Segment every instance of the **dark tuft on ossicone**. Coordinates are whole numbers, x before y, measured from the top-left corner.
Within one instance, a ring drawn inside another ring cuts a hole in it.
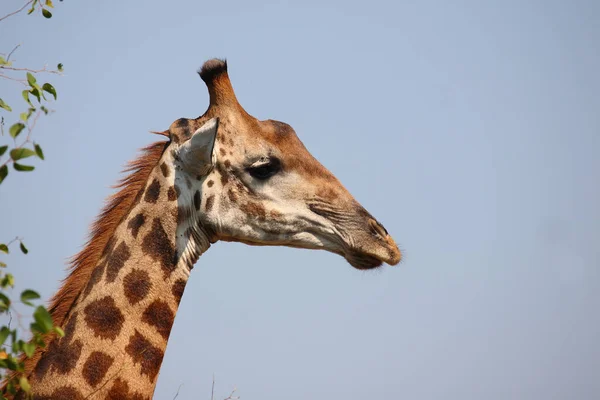
[[[221,74],[227,72],[227,60],[215,59],[210,60],[206,61],[198,72],[201,78],[205,83],[209,83],[211,81],[216,77]]]

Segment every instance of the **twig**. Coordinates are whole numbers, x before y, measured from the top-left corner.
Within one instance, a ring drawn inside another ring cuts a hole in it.
[[[22,146],[26,143],[29,143],[30,141],[32,132],[42,112],[41,110],[37,112],[34,118],[33,122],[31,126],[27,125],[28,131],[28,133],[25,142]]]
[[[234,387],[233,391],[232,391],[228,397],[223,400],[239,400],[240,398],[239,396],[233,397],[234,394],[237,390],[238,389]],[[214,400],[214,396],[215,380],[215,376],[213,372],[212,388],[211,395],[211,400]]]
[[[11,244],[17,242],[17,241],[21,242],[23,239],[24,238],[21,238],[17,236],[11,240],[7,243],[6,244],[7,247],[10,247]]]
[[[239,396],[233,397],[234,394],[237,390],[237,388],[234,388],[233,390],[227,398],[223,400],[239,400],[240,398]]]
[[[26,86],[28,86],[27,81],[23,79],[19,79],[15,78],[2,74],[0,74],[0,78],[2,78],[12,80],[18,82]]]
[[[214,372],[213,374],[212,387],[211,396],[211,400],[214,400],[214,393],[215,379]]]
[[[10,330],[13,319],[13,313],[16,315],[17,325],[18,328],[25,331],[26,329],[23,323],[23,317],[14,306],[15,305],[11,304],[8,311],[9,315],[9,320],[8,327]],[[12,348],[12,346],[7,344],[4,345]]]
[[[37,70],[26,68],[19,68],[3,65],[0,68],[1,69],[16,71],[24,71],[34,73],[49,73],[53,74],[62,75],[62,72],[58,71],[52,70],[47,69],[47,66],[44,66],[44,68],[39,70]]]
[[[0,18],[0,22],[1,21],[20,12],[26,8],[27,6],[33,2],[33,0],[29,0],[19,9],[18,10],[8,14],[3,17]]]
[[[7,62],[9,61],[11,56],[18,47],[20,47],[20,44],[19,44],[15,46],[8,55],[6,59],[6,63]]]
[[[180,384],[176,393],[174,397],[173,396],[173,400],[174,400],[178,397],[179,393],[180,390],[183,385],[183,384],[184,383]]]

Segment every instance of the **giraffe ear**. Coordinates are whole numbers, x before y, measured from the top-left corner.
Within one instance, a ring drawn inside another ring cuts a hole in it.
[[[185,170],[197,176],[203,176],[209,173],[213,167],[216,160],[213,151],[215,141],[219,123],[219,118],[212,118],[201,127],[193,133],[192,137],[181,146],[179,155]]]

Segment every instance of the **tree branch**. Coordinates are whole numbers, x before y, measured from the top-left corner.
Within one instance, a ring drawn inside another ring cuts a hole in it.
[[[20,48],[20,44],[19,44],[15,46],[8,55],[6,59],[7,63],[9,61],[11,56],[18,48],[19,46]]]
[[[16,149],[21,148],[26,145],[26,144],[31,142],[31,135],[34,128],[42,112],[42,110],[40,110],[36,112],[36,113],[32,124],[27,123],[26,126],[28,130],[28,133],[25,140],[19,145],[16,145],[16,137],[15,140],[15,144],[14,148]],[[9,157],[4,163],[0,164],[0,168],[1,167],[10,163],[14,161]],[[12,241],[9,244],[16,240],[22,240],[18,238],[17,238]]]
[[[37,70],[26,68],[19,68],[3,65],[0,68],[1,69],[16,71],[24,71],[32,73],[49,73],[54,74],[61,75],[63,74],[59,71],[58,71],[47,69],[47,66],[44,66],[43,69]]]
[[[0,74],[0,78],[12,80],[20,83],[26,86],[28,86],[27,81],[24,79],[19,79],[15,78],[2,74]]]
[[[33,0],[29,0],[19,9],[0,18],[0,22],[1,21],[22,11],[29,5],[33,2]]]

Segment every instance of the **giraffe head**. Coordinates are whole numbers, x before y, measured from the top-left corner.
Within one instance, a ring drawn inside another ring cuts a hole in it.
[[[171,152],[175,166],[179,190],[187,193],[187,198],[194,200],[187,219],[208,234],[211,240],[235,241],[253,245],[277,245],[313,249],[323,249],[343,256],[353,266],[359,269],[379,267],[383,262],[394,265],[400,261],[401,254],[395,242],[382,225],[354,199],[338,179],[311,155],[288,124],[272,120],[261,121],[249,115],[237,101],[228,76],[226,62],[219,60],[209,60],[198,73],[208,87],[210,102],[208,110],[198,120],[179,119],[172,124],[168,133],[171,139]]]

